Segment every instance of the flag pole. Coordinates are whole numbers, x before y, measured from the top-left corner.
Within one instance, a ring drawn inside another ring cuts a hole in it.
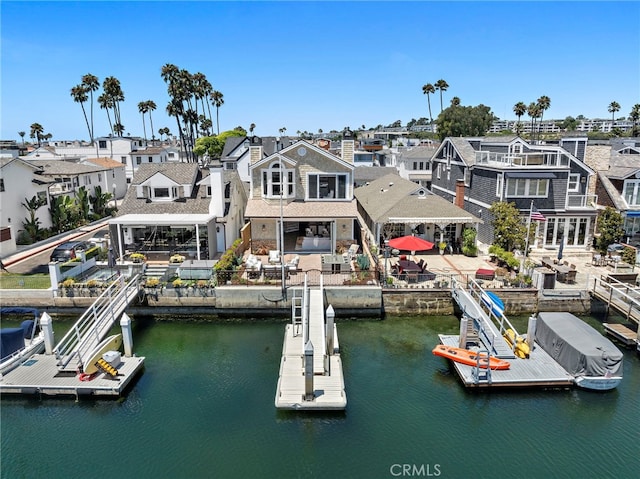
[[[528,255],[529,237],[530,228],[531,224],[531,219],[533,208],[534,201],[532,200],[531,202],[529,215],[528,216],[526,231],[526,235],[525,248],[521,262],[520,274],[524,274],[524,264],[525,260]]]

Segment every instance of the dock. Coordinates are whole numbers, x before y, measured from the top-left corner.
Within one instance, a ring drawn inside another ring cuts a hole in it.
[[[131,331],[131,321],[124,311],[138,293],[138,276],[134,276],[127,284],[123,279],[112,284],[79,319],[57,345],[54,345],[52,324],[49,316],[41,321],[45,337],[45,352],[27,358],[19,365],[0,378],[0,394],[37,394],[49,396],[67,395],[77,397],[82,395],[101,396],[120,396],[133,379],[143,368],[145,358],[133,355],[133,343]],[[124,346],[124,355],[116,354],[113,360],[115,364],[105,364],[113,375],[104,370],[88,376],[81,374],[86,363],[93,354],[96,348],[114,326],[119,317],[122,330],[122,338]]]
[[[594,297],[602,301],[606,304],[606,309],[607,315],[613,310],[619,314],[628,321],[640,325],[640,288],[634,285],[630,285],[610,277],[594,277],[589,287],[590,294]]]
[[[305,280],[303,288],[295,290],[292,300],[292,322],[286,326],[275,401],[276,408],[294,410],[345,410],[347,401],[336,326],[334,322],[334,312],[330,305],[325,311],[323,287],[312,289],[308,288]]]
[[[621,324],[609,323],[603,323],[604,328],[607,334],[612,336],[623,344],[628,347],[635,345],[640,345],[640,333],[634,331]]]
[[[499,314],[483,300],[485,291],[476,281],[470,279],[468,291],[458,283],[454,283],[452,294],[463,315],[460,335],[439,335],[440,342],[445,346],[467,348],[470,330],[476,345],[471,348],[511,362],[508,370],[488,370],[451,361],[464,386],[468,388],[478,388],[503,387],[511,388],[532,387],[555,388],[570,387],[574,385],[574,377],[563,368],[533,340],[533,344],[527,341],[531,349],[528,359],[518,357],[503,337],[507,329],[511,329],[518,336],[517,331],[501,311]],[[535,329],[535,318],[531,318],[529,324],[528,338],[534,337]]]

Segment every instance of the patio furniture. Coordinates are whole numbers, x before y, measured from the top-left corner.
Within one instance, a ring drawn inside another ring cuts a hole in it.
[[[262,261],[258,259],[254,254],[250,254],[245,262],[245,266],[247,273],[248,278],[253,279],[259,278],[261,274],[262,266]]]
[[[340,255],[322,255],[321,259],[322,267],[323,272],[337,273],[346,272],[350,270],[350,265],[348,259]]]
[[[296,273],[298,269],[298,266],[300,258],[299,255],[295,255],[291,260],[285,263],[285,268],[288,273]]]
[[[358,252],[360,247],[358,244],[351,244],[347,252],[348,254],[349,259],[354,259]]]
[[[267,265],[263,265],[262,269],[265,279],[274,279],[279,280],[282,276],[282,266],[275,264],[269,264]]]
[[[268,260],[269,264],[277,264],[281,262],[280,254],[279,250],[270,250],[268,256]]]

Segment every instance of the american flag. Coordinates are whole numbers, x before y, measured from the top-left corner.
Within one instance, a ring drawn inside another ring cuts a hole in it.
[[[531,220],[536,221],[546,221],[546,219],[543,215],[543,214],[538,211],[534,206],[532,206],[530,216]]]

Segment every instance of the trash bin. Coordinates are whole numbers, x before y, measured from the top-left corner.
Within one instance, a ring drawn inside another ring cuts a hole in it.
[[[556,272],[548,268],[544,267],[534,269],[534,276],[533,281],[534,285],[540,289],[555,289],[556,277]]]

